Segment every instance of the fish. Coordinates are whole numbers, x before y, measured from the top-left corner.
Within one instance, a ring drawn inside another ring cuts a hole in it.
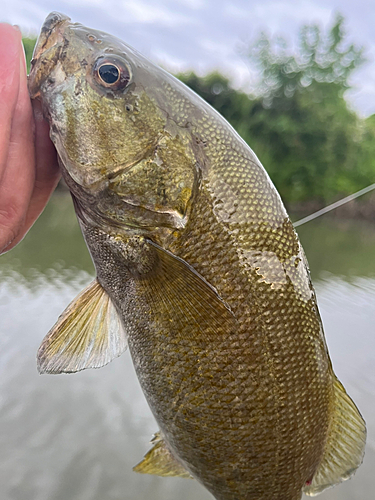
[[[129,349],[139,382],[159,428],[151,442],[152,447],[134,470],[139,473],[197,479],[217,500],[300,500],[302,493],[313,496],[351,477],[363,461],[366,433],[365,421],[333,371],[305,254],[279,195],[262,164],[252,150],[216,111],[172,75],[161,69],[118,38],[71,21],[67,16],[54,12],[46,18],[35,48],[28,82],[31,99],[39,99],[50,125],[50,136],[58,153],[61,171],[72,197],[77,218],[96,269],[96,278],[67,307],[42,342],[37,355],[40,373],[71,373],[90,368],[100,368]]]

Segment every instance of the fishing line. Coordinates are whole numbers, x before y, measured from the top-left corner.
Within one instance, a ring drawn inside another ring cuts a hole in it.
[[[340,200],[324,208],[317,211],[312,214],[301,219],[293,223],[294,227],[297,227],[319,217],[324,214],[341,206],[361,196],[375,189],[375,183],[363,189],[359,190],[359,191]]]

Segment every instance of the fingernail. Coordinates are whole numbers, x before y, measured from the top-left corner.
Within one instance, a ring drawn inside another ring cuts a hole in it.
[[[21,33],[21,30],[19,26],[17,25],[16,25],[11,26],[17,31],[20,33]]]

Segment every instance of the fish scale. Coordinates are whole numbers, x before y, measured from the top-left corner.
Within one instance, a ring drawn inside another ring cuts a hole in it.
[[[248,290],[246,308],[254,301],[259,305],[254,307],[254,316],[259,318],[262,312],[263,304],[267,306],[269,302],[277,304],[277,318],[266,328],[272,335],[266,333],[267,342],[260,341],[262,353],[267,358],[272,360],[273,381],[278,387],[279,394],[273,396],[281,401],[287,399],[290,392],[292,393],[288,403],[283,405],[288,414],[283,418],[281,408],[277,413],[277,418],[270,424],[276,427],[280,438],[276,435],[276,439],[281,445],[280,440],[285,440],[285,452],[279,451],[279,455],[286,454],[284,462],[289,469],[285,474],[287,482],[290,482],[290,475],[295,475],[297,482],[301,480],[291,466],[293,462],[293,449],[297,446],[305,450],[304,456],[298,458],[299,462],[303,461],[314,464],[310,468],[310,474],[312,475],[321,458],[322,450],[318,444],[319,440],[318,436],[324,438],[327,431],[327,402],[330,396],[330,391],[328,377],[320,384],[327,387],[326,391],[315,396],[316,390],[310,397],[310,391],[304,391],[306,380],[310,378],[309,361],[311,357],[309,342],[303,342],[305,334],[309,332],[308,327],[300,333],[301,327],[301,322],[297,320],[298,330],[289,332],[294,317],[299,315],[301,307],[295,299],[294,284],[289,292],[280,292],[293,300],[294,307],[283,307],[283,299],[279,296],[271,299],[269,287],[260,287],[259,277],[254,277],[254,270],[251,277],[247,273],[237,286],[242,290]],[[298,240],[293,230],[289,227],[289,233],[274,230],[274,239],[270,239],[268,228],[264,223],[264,217],[250,219],[243,215],[248,213],[246,205],[253,205],[250,194],[253,181],[259,185],[259,175],[250,176],[248,172],[255,168],[252,160],[248,161],[247,169],[244,159],[239,172],[240,178],[233,176],[233,171],[223,168],[221,158],[218,164],[210,163],[211,170],[229,172],[220,183],[214,183],[213,187],[209,180],[204,184],[208,191],[215,194],[215,198],[219,200],[227,198],[226,190],[218,190],[217,187],[227,186],[230,190],[238,193],[236,198],[230,197],[232,203],[237,202],[239,217],[236,217],[237,210],[233,217],[239,230],[235,235],[231,234],[231,228],[223,228],[222,218],[217,216],[217,211],[208,200],[201,210],[201,214],[192,214],[190,221],[194,227],[190,232],[188,227],[184,235],[186,239],[168,248],[187,261],[211,283],[217,288],[220,294],[231,304],[238,303],[238,300],[234,301],[223,287],[223,281],[215,279],[215,275],[220,277],[224,260],[227,265],[229,258],[226,260],[222,258],[221,252],[227,255],[233,255],[230,263],[235,270],[242,266],[238,266],[238,256],[249,241],[251,247],[256,249],[261,253],[266,248],[268,252],[272,249],[278,251],[279,260],[296,254],[296,246],[299,252]],[[300,436],[301,430],[297,428],[297,432],[293,428],[293,422],[296,413],[304,421],[313,407],[316,419],[320,406],[322,415],[319,420],[319,424],[314,426],[313,432],[309,432],[309,426],[303,425],[303,432],[310,435],[310,443],[303,443]],[[234,247],[233,240],[241,236],[241,221],[245,226],[245,233],[251,233],[251,227],[257,226],[260,221],[264,224],[264,232],[256,232],[259,236],[254,244],[251,237],[239,242]],[[201,239],[204,232],[196,221],[208,222],[211,234],[215,236],[208,241],[213,243],[201,247],[201,242],[197,241]],[[241,344],[246,341],[255,349],[262,328],[257,328],[253,335],[239,336]],[[246,371],[252,371],[252,367],[247,356],[242,352],[236,354],[241,356]],[[298,392],[296,381],[300,371],[301,373],[304,387]],[[229,292],[234,298],[230,288],[236,288],[234,282],[238,280],[238,275],[232,275]],[[247,317],[247,311],[240,311],[234,310],[236,317],[240,318]],[[210,272],[202,266],[199,257],[210,263]],[[264,447],[264,438],[260,436],[258,454],[261,454]],[[275,462],[269,464],[270,468],[269,472],[270,477],[274,477]],[[284,483],[279,478],[278,485],[285,496],[286,493]],[[297,363],[292,367],[290,355],[293,350],[296,345],[296,350],[293,357]],[[280,209],[269,222],[277,222],[278,214],[285,216]],[[293,283],[299,283],[298,278],[302,281],[306,281],[305,276],[301,277],[297,275],[293,278]],[[315,331],[320,332],[320,325],[316,320],[316,315],[314,310]],[[291,311],[284,320],[280,316],[280,311]],[[246,391],[250,386],[247,382],[246,373],[244,375],[245,382],[243,390]],[[316,375],[316,366],[311,363],[312,376]],[[297,413],[301,406],[306,408],[301,416]],[[240,190],[236,185],[246,185],[246,189]],[[287,360],[289,366],[286,371],[283,358]],[[221,247],[219,255],[215,255],[217,246]],[[291,334],[295,336],[292,343],[288,338]],[[234,248],[239,248],[240,252],[230,252]],[[246,286],[248,281],[253,281],[253,286]],[[268,413],[275,415],[275,411],[273,407]],[[255,436],[251,434],[246,438],[254,440]],[[283,348],[287,344],[287,352],[283,354]],[[310,339],[310,344],[315,344],[316,339]],[[245,472],[251,478],[251,469]],[[209,135],[204,138],[210,144],[210,139]],[[260,202],[260,209],[264,211],[264,205]],[[227,233],[228,237],[223,240],[223,233]],[[280,391],[280,386],[285,386],[285,391]],[[287,325],[287,333],[283,327],[283,323]],[[327,366],[321,370],[327,374]],[[237,183],[227,182],[234,178]],[[263,378],[269,381],[269,374]],[[256,285],[256,292],[251,292]],[[281,332],[281,340],[277,340]],[[260,398],[268,398],[265,394]],[[325,352],[324,343],[321,347]],[[215,222],[218,228],[215,232]],[[250,267],[245,263],[244,268]],[[192,249],[191,253],[185,249]],[[277,201],[276,195],[272,198]],[[309,380],[312,385],[314,380]],[[294,440],[292,435],[297,435]],[[227,225],[231,225],[230,219]],[[280,476],[284,475],[280,470]],[[273,351],[270,356],[269,350]],[[268,386],[266,390],[272,389]],[[303,470],[305,464],[301,465]],[[217,268],[214,266],[217,261]],[[258,192],[263,190],[258,188]],[[198,205],[194,208],[198,210]],[[206,216],[211,213],[211,217]],[[271,494],[267,492],[266,496]]]

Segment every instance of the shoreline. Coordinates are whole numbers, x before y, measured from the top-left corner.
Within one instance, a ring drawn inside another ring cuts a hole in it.
[[[375,193],[371,192],[360,198],[351,201],[323,215],[322,217],[327,217],[331,219],[344,219],[361,220],[371,222],[375,222]],[[286,208],[293,221],[296,221],[308,216],[338,200],[333,200],[324,204],[319,201],[312,201],[297,203],[285,203]]]

